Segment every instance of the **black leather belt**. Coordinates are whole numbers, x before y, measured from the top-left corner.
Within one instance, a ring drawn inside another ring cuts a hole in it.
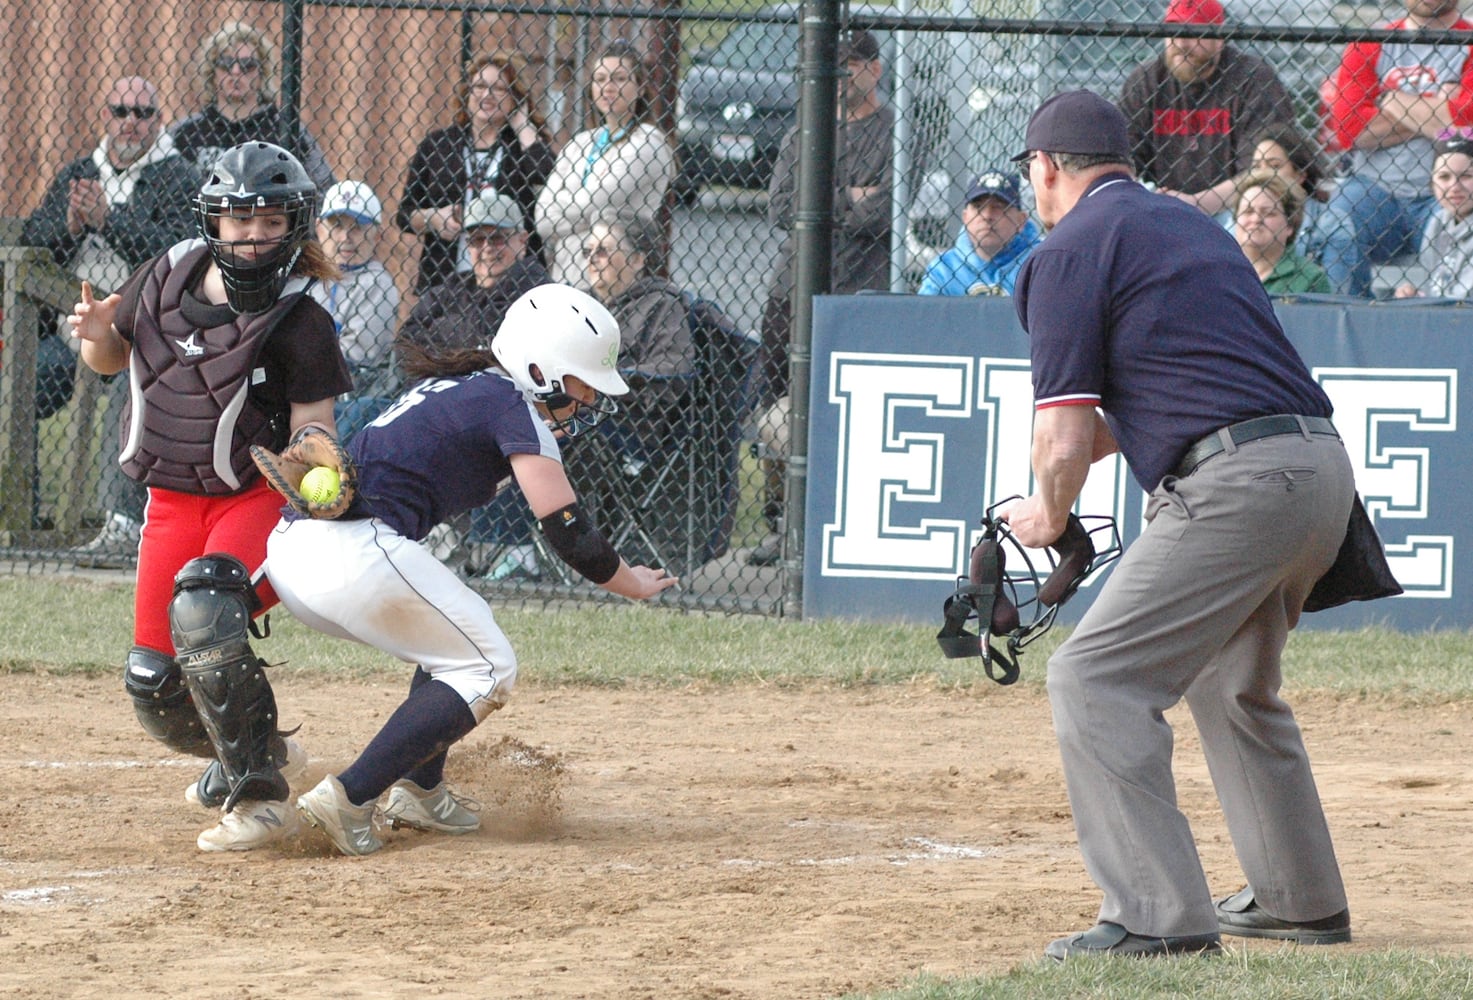
[[[1313,434],[1340,437],[1330,418],[1312,416],[1272,415],[1251,419],[1230,425],[1225,429],[1232,441],[1238,445],[1263,438],[1301,433],[1301,420],[1304,429]],[[1188,476],[1204,462],[1225,450],[1220,431],[1216,431],[1190,446],[1173,473],[1179,478]]]

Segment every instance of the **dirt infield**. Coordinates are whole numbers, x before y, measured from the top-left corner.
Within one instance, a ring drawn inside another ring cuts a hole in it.
[[[1032,962],[1048,939],[1091,923],[1098,900],[1076,851],[1045,702],[1037,690],[946,692],[921,686],[862,689],[745,687],[698,690],[603,690],[523,686],[510,707],[477,730],[452,758],[451,781],[484,802],[483,830],[464,839],[391,831],[385,851],[361,860],[334,856],[312,831],[276,849],[229,857],[201,855],[192,842],[211,817],[181,798],[199,763],[169,756],[142,736],[115,682],[12,674],[0,678],[0,995],[45,998],[89,996],[224,997],[775,998],[822,997],[895,985],[924,970],[951,977]],[[1473,774],[1473,704],[1426,708],[1299,697],[1298,705],[1349,884],[1358,947],[1473,951],[1469,774]],[[309,782],[346,763],[400,698],[404,685],[324,683],[293,678],[277,685],[285,719],[304,723],[300,738],[314,756]],[[1193,818],[1213,889],[1231,893],[1241,882],[1188,717],[1177,714],[1179,795]]]

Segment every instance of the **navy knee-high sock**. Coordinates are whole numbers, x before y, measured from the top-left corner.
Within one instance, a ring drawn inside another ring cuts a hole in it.
[[[403,776],[426,790],[436,788],[444,779],[443,774],[448,754],[448,746],[417,765]],[[428,683],[432,677],[421,667],[417,667],[411,683],[411,693],[423,684]]]
[[[361,805],[377,798],[392,784],[426,761],[443,756],[448,747],[475,728],[476,719],[460,695],[444,683],[432,680],[426,674],[426,680],[413,685],[411,692],[353,764],[339,776],[349,801],[355,805]]]

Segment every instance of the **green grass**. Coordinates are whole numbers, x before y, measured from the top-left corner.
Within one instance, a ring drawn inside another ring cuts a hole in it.
[[[617,687],[637,683],[668,686],[709,683],[881,685],[923,683],[949,689],[992,688],[977,660],[946,660],[933,640],[940,621],[923,625],[836,621],[802,622],[745,617],[677,613],[644,606],[614,604],[559,611],[496,607],[497,618],[516,646],[528,681]],[[1426,705],[1473,698],[1473,632],[1453,631],[1407,634],[1382,628],[1349,632],[1295,632],[1285,655],[1286,687],[1360,699],[1394,699]],[[107,673],[117,670],[130,641],[132,587],[80,578],[0,577],[0,671]],[[318,635],[280,610],[271,616],[272,634],[257,651],[288,669],[364,676],[380,671],[398,673],[401,665],[373,649]],[[1041,685],[1048,655],[1068,630],[1059,627],[1026,648],[1022,657],[1023,685]]]
[[[1351,953],[1340,951],[1263,950],[1233,947],[1227,955],[1218,958],[1159,961],[1079,960],[1061,964],[1040,960],[997,977],[943,981],[925,976],[900,989],[874,994],[852,994],[846,1000],[1014,1000],[1157,1000],[1164,997],[1191,1000],[1346,1000],[1462,1000],[1473,995],[1473,958],[1398,951]]]
[[[556,611],[497,609],[497,617],[518,650],[526,681],[548,685],[619,686],[765,685],[920,686],[985,693],[997,692],[976,661],[943,659],[933,639],[937,626],[824,621],[815,623],[674,613],[641,606],[615,606]],[[1262,943],[1213,960],[1029,962],[999,976],[945,981],[925,976],[898,990],[863,996],[865,1000],[1015,1000],[1190,998],[1194,1000],[1349,998],[1418,1000],[1473,997],[1473,958],[1400,951],[1301,950]],[[1473,634],[1459,631],[1414,634],[1370,629],[1345,633],[1299,632],[1292,636],[1284,662],[1287,688],[1372,703],[1434,704],[1473,699]],[[117,677],[130,639],[131,587],[79,579],[0,576],[0,673],[29,672]],[[272,635],[255,647],[286,676],[403,679],[405,666],[374,650],[315,634],[283,612],[275,613]],[[1024,651],[1022,687],[1038,690],[1048,656],[1065,630],[1058,628]]]

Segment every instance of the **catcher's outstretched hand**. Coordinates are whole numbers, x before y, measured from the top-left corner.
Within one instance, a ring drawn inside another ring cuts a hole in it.
[[[346,512],[356,493],[356,469],[350,457],[335,437],[318,426],[310,425],[298,431],[284,450],[278,454],[255,444],[250,449],[253,460],[270,485],[283,496],[292,508],[305,516],[321,519],[334,519]],[[340,486],[337,494],[329,500],[320,502],[307,499],[300,492],[302,479],[310,469],[322,466],[333,468],[338,473]]]
[[[122,296],[114,293],[101,300],[95,299],[90,282],[82,281],[80,296],[67,320],[72,329],[72,336],[81,341],[101,341],[111,333],[113,319]]]

